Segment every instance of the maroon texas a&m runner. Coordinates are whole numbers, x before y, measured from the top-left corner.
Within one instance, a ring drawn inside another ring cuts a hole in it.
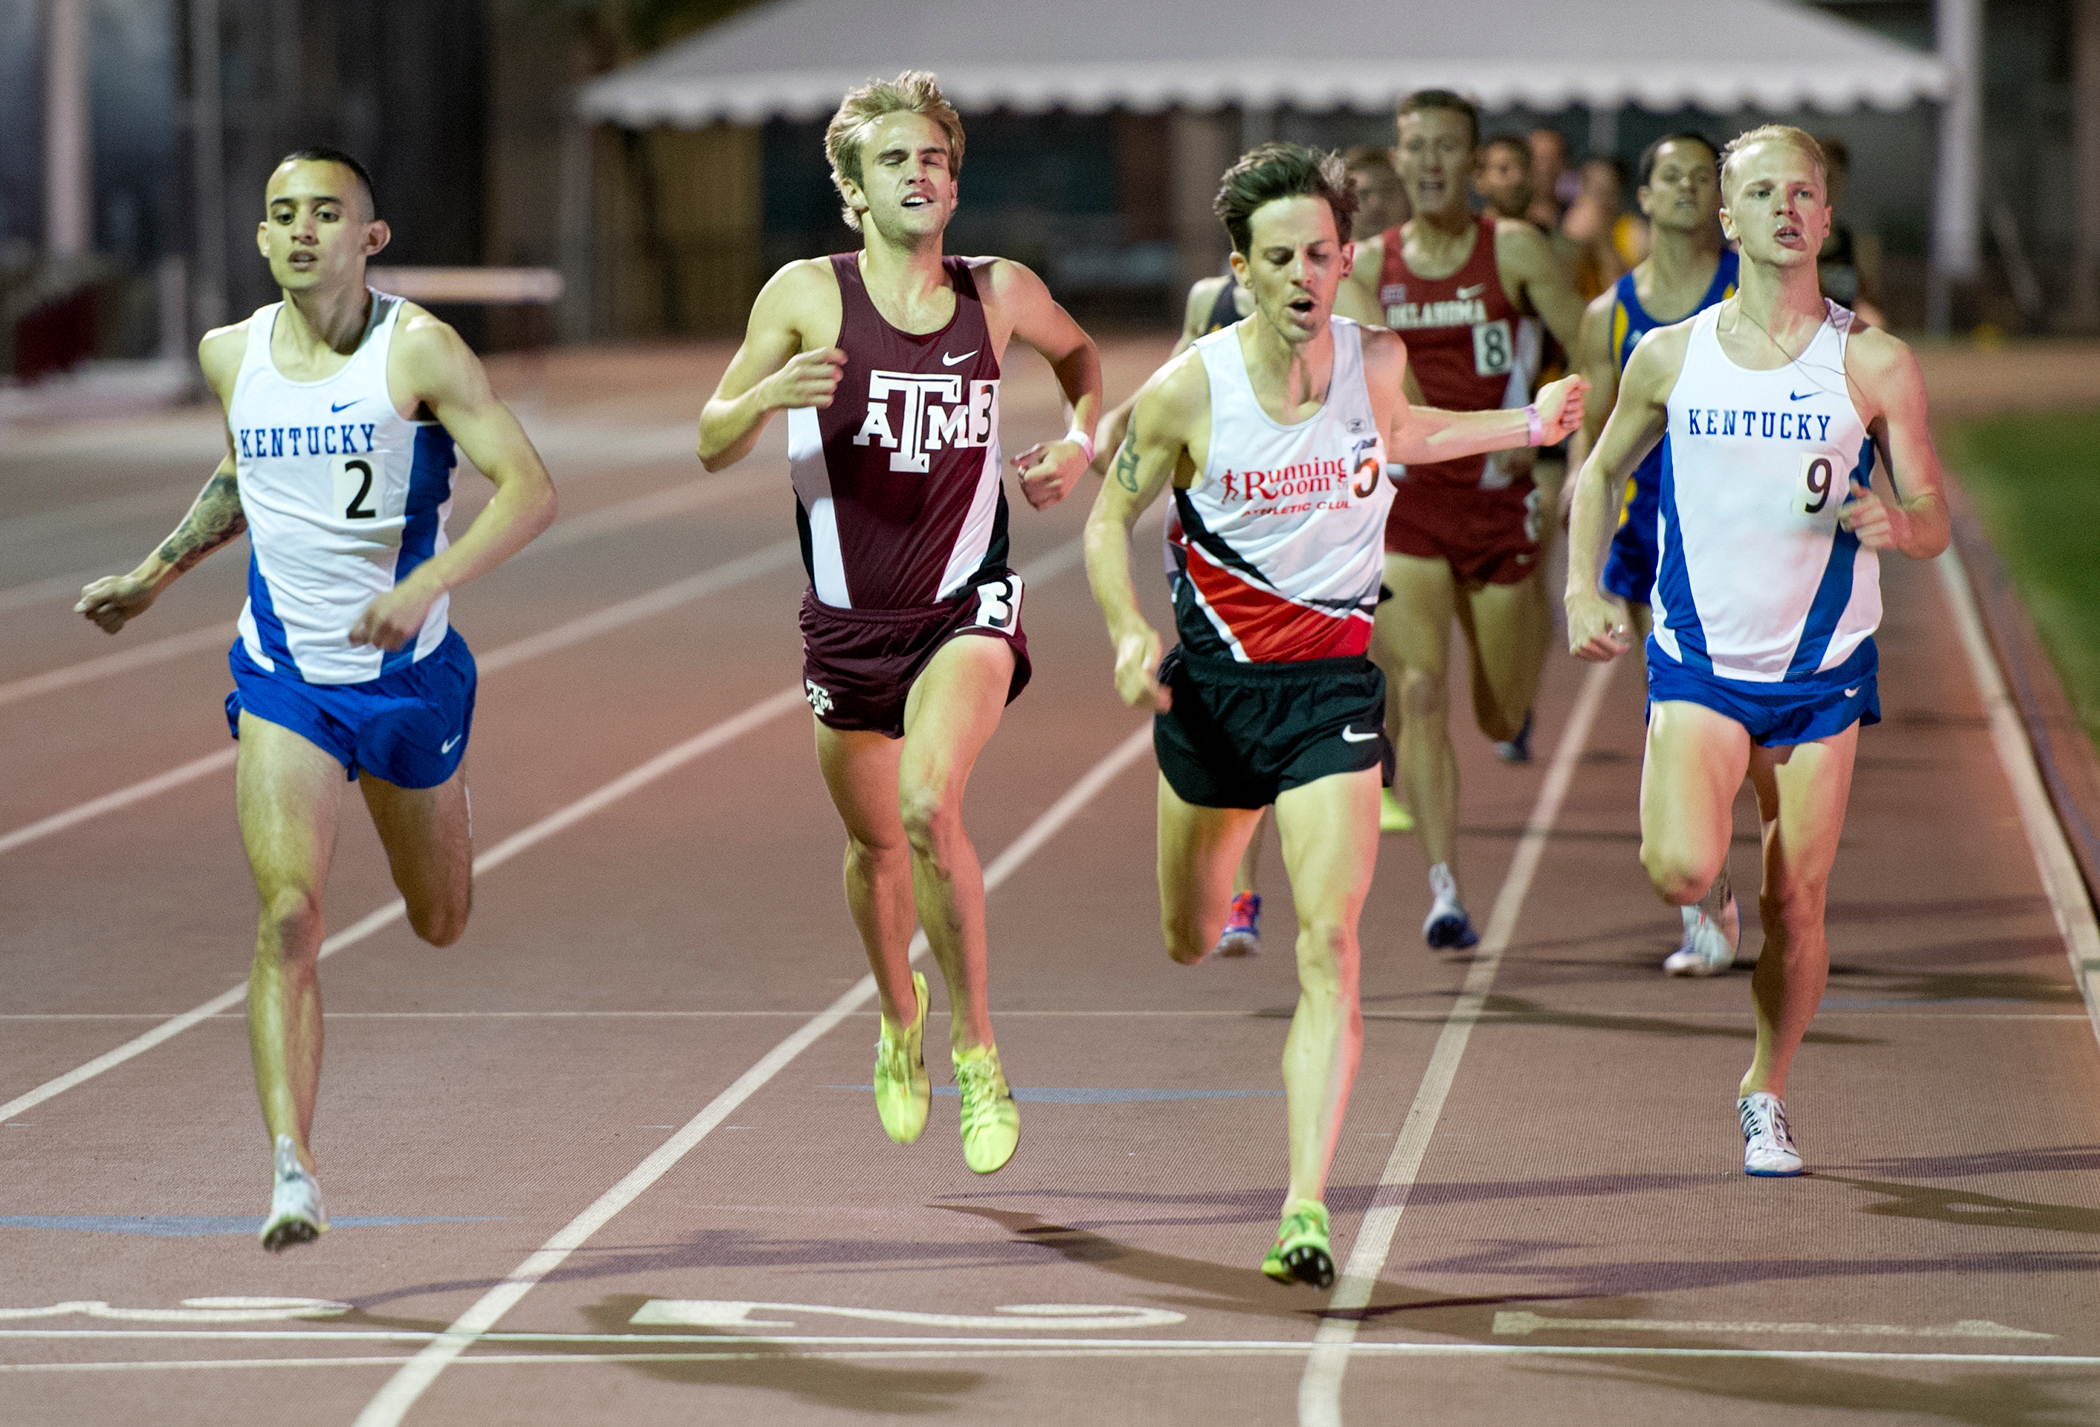
[[[845,891],[880,993],[882,1024],[873,1079],[878,1115],[891,1138],[909,1144],[924,1130],[931,1091],[921,1052],[928,988],[908,957],[916,919],[946,978],[965,1162],[980,1174],[1001,1168],[1019,1143],[1018,1115],[996,1051],[988,1010],[982,870],[961,823],[961,796],[977,757],[1029,676],[1019,579],[1009,571],[998,428],[1000,356],[1016,336],[1047,358],[1073,412],[1070,432],[1015,458],[1022,492],[1037,509],[1056,504],[1087,469],[1101,393],[1096,348],[1029,269],[1003,259],[944,257],[942,236],[955,208],[965,134],[931,74],[910,72],[851,91],[827,127],[826,147],[847,223],[865,237],[861,252],[788,264],[756,299],[744,342],[700,417],[699,457],[716,471],[747,455],[773,410],[788,410],[790,456],[809,585],[800,618],[820,769],[846,827]]]

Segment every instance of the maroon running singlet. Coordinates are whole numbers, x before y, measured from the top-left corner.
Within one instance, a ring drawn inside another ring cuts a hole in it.
[[[912,683],[946,640],[964,633],[1006,638],[1016,654],[1009,701],[1024,687],[1031,672],[1020,621],[1021,581],[1007,570],[1007,505],[1001,480],[998,417],[999,368],[971,260],[952,256],[942,261],[956,292],[956,313],[943,329],[924,335],[901,332],[878,313],[861,277],[856,253],[830,258],[843,306],[837,346],[848,355],[830,407],[789,410],[789,451],[804,561],[812,582],[802,608],[806,694],[819,719],[837,729],[866,729],[901,737],[904,706]]]

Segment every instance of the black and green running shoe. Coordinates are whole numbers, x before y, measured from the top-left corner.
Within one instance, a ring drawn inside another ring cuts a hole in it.
[[[1297,1200],[1287,1204],[1276,1241],[1265,1257],[1261,1267],[1265,1275],[1279,1282],[1302,1282],[1321,1289],[1331,1288],[1335,1280],[1335,1270],[1329,1247],[1328,1210],[1319,1201]]]

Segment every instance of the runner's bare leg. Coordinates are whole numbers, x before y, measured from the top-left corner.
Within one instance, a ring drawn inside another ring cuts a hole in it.
[[[1753,1063],[1741,1082],[1740,1095],[1766,1090],[1784,1099],[1788,1070],[1820,1002],[1827,981],[1829,960],[1824,918],[1827,890],[1845,815],[1859,729],[1856,722],[1837,735],[1810,743],[1751,751],[1749,773],[1758,796],[1764,857],[1760,910],[1764,941],[1751,982],[1756,1005],[1757,1040]]]
[[[473,860],[469,806],[464,761],[445,782],[430,788],[407,789],[361,772],[360,787],[388,858],[393,881],[405,900],[410,926],[421,939],[435,946],[450,946],[464,934],[471,908]]]
[[[1324,1187],[1361,1054],[1363,1037],[1360,1005],[1358,920],[1376,868],[1380,771],[1374,768],[1355,773],[1329,776],[1281,793],[1275,807],[1299,925],[1297,947],[1300,994],[1283,1060],[1288,1109],[1291,1174],[1287,1200],[1324,1200]]]
[[[815,736],[820,770],[847,832],[844,872],[846,898],[877,984],[882,1016],[893,1026],[909,1026],[919,1014],[907,955],[916,920],[912,886],[910,849],[898,807],[898,770],[903,744],[878,732],[837,730],[815,722]]]
[[[1463,888],[1455,854],[1458,772],[1449,729],[1448,665],[1451,627],[1459,594],[1448,562],[1388,553],[1385,558],[1385,582],[1395,595],[1378,606],[1370,652],[1388,680],[1388,729],[1397,731],[1398,771],[1407,791],[1406,802],[1414,816],[1427,864],[1445,863]]]
[[[1016,663],[1013,647],[995,636],[967,635],[950,639],[933,657],[908,694],[896,796],[911,854],[911,871],[918,917],[947,983],[951,1010],[950,1043],[956,1052],[995,1044],[988,1003],[987,935],[982,867],[961,821],[964,793],[978,756],[999,725]]]
[[[1228,915],[1235,871],[1260,826],[1260,810],[1204,807],[1183,801],[1161,774],[1158,793],[1158,882],[1160,886],[1162,930],[1170,958],[1188,966],[1202,960],[1216,945]]]
[[[1544,594],[1544,571],[1536,569],[1522,581],[1505,585],[1487,584],[1461,594],[1456,614],[1469,647],[1473,705],[1478,728],[1491,740],[1502,742],[1515,738],[1535,702],[1553,625]]]
[[[308,1146],[323,1052],[323,1021],[316,961],[325,930],[322,898],[336,834],[345,775],[335,758],[299,734],[242,712],[236,774],[237,816],[262,905],[247,1001],[252,1060],[266,1129],[273,1147],[278,1136],[291,1136],[307,1169],[315,1168]]]

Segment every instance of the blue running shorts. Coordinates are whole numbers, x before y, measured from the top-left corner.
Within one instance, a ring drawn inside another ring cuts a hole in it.
[[[291,674],[265,672],[250,659],[238,638],[228,655],[236,688],[224,700],[229,729],[238,740],[241,711],[293,731],[337,758],[353,781],[361,771],[402,788],[417,789],[441,785],[454,773],[464,755],[475,704],[478,670],[465,642],[456,630],[449,630],[440,645],[423,659],[365,682],[341,685],[308,683]]]
[[[1648,705],[1668,701],[1690,702],[1710,708],[1743,725],[1756,746],[1776,747],[1816,741],[1837,734],[1855,722],[1867,727],[1881,721],[1877,681],[1878,655],[1870,638],[1844,664],[1807,682],[1755,683],[1725,678],[1688,668],[1668,657],[1652,637],[1647,643]]]

